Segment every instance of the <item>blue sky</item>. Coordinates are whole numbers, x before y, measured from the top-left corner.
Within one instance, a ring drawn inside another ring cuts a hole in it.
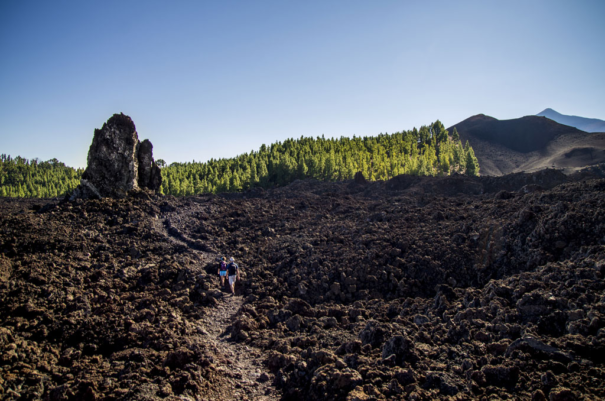
[[[149,138],[154,145],[154,156],[170,162],[232,157],[287,138],[306,136],[363,136],[409,129],[440,119],[447,127],[480,112],[503,120],[537,113],[548,107],[565,114],[605,119],[604,1],[354,1],[59,1],[0,0],[0,152],[45,160],[55,157],[73,167],[86,167],[86,157],[94,132],[114,113],[123,112],[134,119],[140,139]]]

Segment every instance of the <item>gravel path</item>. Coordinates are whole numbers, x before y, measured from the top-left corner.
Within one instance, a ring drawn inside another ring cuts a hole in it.
[[[271,384],[270,376],[262,364],[261,353],[258,349],[232,341],[228,328],[244,301],[242,296],[231,296],[226,293],[218,305],[210,311],[207,317],[202,320],[208,330],[209,338],[216,348],[218,354],[225,356],[219,366],[218,370],[223,372],[231,384],[233,400],[276,400],[280,399],[279,395],[276,390]]]
[[[281,399],[280,391],[272,385],[272,376],[262,363],[261,351],[252,347],[232,341],[229,329],[244,302],[244,297],[223,291],[223,296],[215,307],[208,308],[206,317],[199,321],[205,328],[206,332],[201,335],[206,335],[219,357],[217,372],[222,372],[230,384],[230,388],[224,389],[225,400],[236,400],[265,401]],[[215,260],[218,255],[202,251],[191,245],[187,239],[174,234],[174,230],[167,229],[171,226],[169,218],[163,221],[158,219],[155,225],[156,229],[166,237],[171,242],[186,246],[192,252],[198,255],[203,262]],[[183,218],[182,214],[179,218]]]

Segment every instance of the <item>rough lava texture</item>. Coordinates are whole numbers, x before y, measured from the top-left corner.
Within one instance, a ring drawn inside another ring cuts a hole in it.
[[[110,197],[123,197],[130,191],[146,188],[156,192],[161,186],[161,177],[159,168],[153,160],[152,145],[147,139],[140,144],[134,123],[131,118],[123,114],[115,114],[99,129],[95,129],[93,140],[89,150],[87,168],[83,174],[80,185],[76,189],[71,196],[72,201],[79,198],[84,199]]]
[[[138,151],[138,183],[140,188],[146,188],[155,191],[159,190],[161,183],[161,173],[160,169],[156,164],[153,158],[153,146],[149,140],[146,139],[141,142]]]
[[[429,400],[438,399],[457,400],[602,400],[605,394],[605,183],[601,168],[568,177],[554,170],[497,177],[397,177],[386,182],[366,182],[360,179],[337,183],[298,181],[284,188],[182,198],[139,196],[36,205],[34,200],[0,199],[0,398],[10,400],[158,400]],[[216,256],[233,256],[243,270],[233,298],[218,287]]]

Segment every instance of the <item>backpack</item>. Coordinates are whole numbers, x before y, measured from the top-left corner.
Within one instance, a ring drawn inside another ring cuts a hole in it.
[[[236,263],[232,262],[227,266],[229,271],[229,275],[236,275],[238,267],[238,265]]]
[[[225,262],[223,261],[221,261],[220,264],[220,270],[223,271],[227,270],[227,266]]]

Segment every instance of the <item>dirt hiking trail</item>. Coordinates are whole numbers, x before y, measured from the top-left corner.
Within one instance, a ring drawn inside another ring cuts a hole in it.
[[[244,301],[243,296],[233,296],[226,294],[216,307],[211,309],[209,315],[202,320],[207,328],[210,341],[216,348],[218,355],[224,355],[218,370],[224,372],[225,376],[231,384],[232,395],[234,400],[276,400],[281,399],[271,384],[270,376],[261,362],[261,352],[252,347],[237,343],[231,340],[228,328]]]
[[[230,294],[228,288],[220,289],[220,283],[217,276],[217,291],[222,291],[223,295],[215,306],[206,308],[207,315],[199,321],[206,329],[201,335],[206,336],[213,348],[218,358],[218,372],[223,374],[229,386],[221,391],[224,395],[224,400],[260,401],[281,400],[281,392],[272,385],[272,375],[262,363],[261,351],[253,347],[238,343],[232,340],[230,330],[231,325],[244,303],[244,296]],[[200,266],[217,260],[218,254],[202,251],[172,228],[170,218],[164,220],[157,219],[155,226],[158,232],[162,233],[171,242],[187,247],[189,251],[196,254],[201,261]]]

